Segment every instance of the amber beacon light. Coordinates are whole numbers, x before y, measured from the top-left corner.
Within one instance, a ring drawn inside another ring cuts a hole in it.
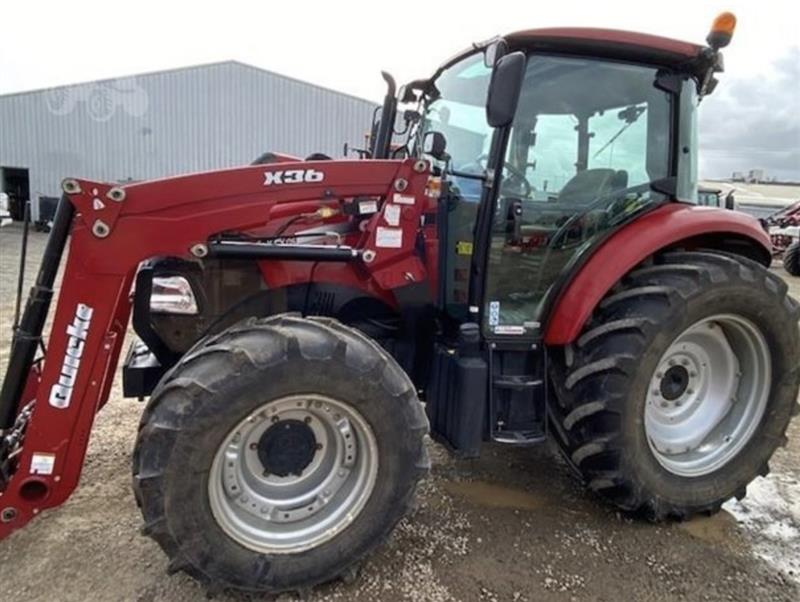
[[[714,19],[711,29],[706,39],[707,43],[715,50],[725,47],[730,43],[736,26],[737,20],[735,15],[730,12],[723,12]]]

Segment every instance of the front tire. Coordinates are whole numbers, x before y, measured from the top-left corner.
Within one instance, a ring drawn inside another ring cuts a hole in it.
[[[789,246],[784,252],[783,261],[784,268],[791,276],[800,276],[800,241],[797,241]]]
[[[197,344],[164,378],[152,396],[141,423],[134,456],[134,489],[144,517],[146,533],[155,539],[170,558],[170,571],[183,570],[214,591],[229,589],[251,592],[305,591],[312,586],[351,574],[359,561],[384,540],[408,510],[417,483],[430,466],[423,440],[428,424],[412,383],[389,355],[362,334],[331,319],[279,316],[263,319],[249,319]]]
[[[796,405],[800,375],[800,305],[788,296],[785,282],[758,264],[743,258],[708,252],[667,253],[628,274],[600,304],[576,344],[557,353],[553,368],[559,403],[550,410],[556,438],[567,458],[591,488],[624,510],[642,512],[654,519],[683,518],[698,512],[716,512],[727,498],[745,496],[748,483],[768,471],[768,461],[777,447],[786,443],[785,432]]]

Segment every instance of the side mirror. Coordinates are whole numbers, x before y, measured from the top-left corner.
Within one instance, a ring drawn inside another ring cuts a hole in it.
[[[486,47],[484,54],[484,63],[487,68],[492,69],[502,57],[506,55],[508,49],[507,42],[502,38],[496,40]]]
[[[445,136],[441,132],[435,131],[428,131],[423,138],[423,152],[428,155],[439,161],[443,161],[447,159],[446,147],[447,145]]]
[[[487,122],[492,128],[504,127],[510,124],[515,114],[518,103],[525,70],[525,55],[521,52],[514,52],[499,59],[492,73],[487,97],[486,110]]]

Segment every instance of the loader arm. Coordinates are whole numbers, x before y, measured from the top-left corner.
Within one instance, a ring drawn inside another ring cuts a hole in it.
[[[215,237],[222,233],[237,233],[264,226],[272,220],[292,215],[290,206],[337,206],[361,197],[380,197],[381,209],[366,219],[358,244],[351,247],[288,245],[279,250],[286,258],[318,260],[320,252],[334,261],[354,261],[373,284],[389,292],[427,279],[426,269],[415,249],[420,217],[430,201],[425,195],[429,167],[423,160],[384,161],[283,162],[174,178],[119,187],[81,180],[67,180],[36,285],[31,293],[20,328],[15,334],[9,365],[0,396],[0,416],[4,445],[0,486],[0,539],[23,525],[42,510],[62,504],[77,486],[94,417],[108,399],[131,310],[131,288],[139,263],[156,255],[195,259],[223,250]],[[53,284],[69,236],[69,250],[50,335],[42,361],[33,361],[48,313]],[[277,248],[258,244],[226,246],[227,252],[270,258]],[[382,212],[388,204],[393,206],[390,224]]]

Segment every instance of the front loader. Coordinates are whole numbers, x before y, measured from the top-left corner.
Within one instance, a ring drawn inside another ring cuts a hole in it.
[[[78,179],[66,180],[41,267],[17,331],[0,397],[0,537],[65,501],[77,485],[92,424],[108,397],[129,320],[137,334],[122,366],[124,393],[147,400],[133,456],[133,486],[148,534],[169,557],[169,571],[186,571],[210,590],[295,591],[350,575],[403,517],[427,468],[426,432],[459,457],[475,458],[485,442],[527,447],[553,439],[581,480],[620,509],[657,520],[717,511],[726,499],[742,496],[784,438],[800,385],[800,308],[770,271],[770,240],[756,220],[739,213],[697,205],[697,102],[712,91],[736,20],[727,12],[716,20],[705,47],[649,35],[597,29],[544,29],[519,32],[477,44],[448,61],[430,77],[389,92],[371,144],[358,161],[266,153],[252,166],[119,186]],[[42,336],[58,269],[69,246],[49,338]]]

